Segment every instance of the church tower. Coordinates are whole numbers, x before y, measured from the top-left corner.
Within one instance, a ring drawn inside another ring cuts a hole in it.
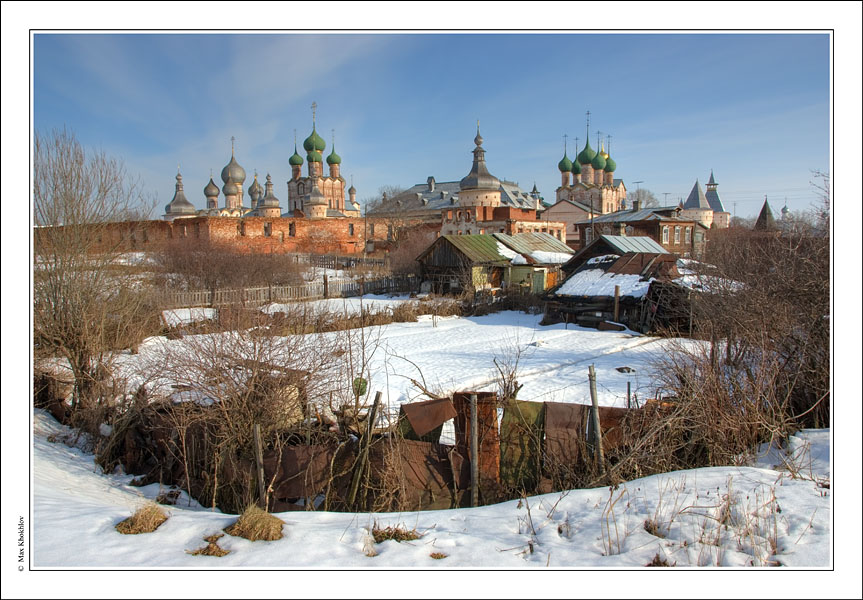
[[[482,145],[483,139],[480,133],[478,121],[477,126],[477,133],[474,139],[475,147],[473,151],[474,159],[470,173],[461,180],[459,186],[460,191],[459,198],[459,203],[461,207],[484,206],[498,207],[501,203],[500,180],[494,176],[488,171],[485,160],[485,151]]]

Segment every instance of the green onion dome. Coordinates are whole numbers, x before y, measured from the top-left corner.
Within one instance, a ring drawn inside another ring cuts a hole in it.
[[[573,162],[571,170],[573,174],[580,174],[581,172],[581,167],[578,161],[579,160],[577,160]]]
[[[582,165],[586,165],[591,164],[597,153],[591,148],[588,140],[583,150],[579,153],[577,157],[577,161]]]
[[[303,158],[298,154],[297,149],[295,143],[295,151],[293,155],[289,159],[289,165],[294,166],[302,166],[303,162]]]
[[[320,163],[323,161],[322,155],[320,151],[312,150],[307,155],[307,161],[311,163],[313,162]]]
[[[563,172],[567,172],[572,170],[573,163],[572,162],[565,153],[564,156],[559,163],[558,166],[559,171]]]
[[[309,137],[304,140],[303,145],[304,149],[308,152],[312,152],[314,150],[318,152],[322,152],[325,148],[325,142],[317,133],[313,126],[313,131]]]
[[[606,161],[605,169],[604,170],[609,173],[613,173],[616,169],[616,162],[609,156]]]
[[[338,165],[342,162],[340,156],[335,153],[334,147],[331,153],[326,160],[327,164],[332,165]]]
[[[591,166],[592,166],[594,170],[603,170],[606,165],[606,161],[602,154],[603,153],[597,153],[594,157],[591,162]]]

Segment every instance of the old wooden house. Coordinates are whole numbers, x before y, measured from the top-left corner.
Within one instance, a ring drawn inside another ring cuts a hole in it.
[[[416,258],[421,264],[421,278],[435,293],[458,293],[464,291],[496,290],[511,287],[518,287],[525,291],[540,293],[557,283],[560,278],[560,266],[572,257],[573,252],[566,244],[546,233],[528,233],[511,235],[496,233],[489,235],[453,235],[441,236]]]

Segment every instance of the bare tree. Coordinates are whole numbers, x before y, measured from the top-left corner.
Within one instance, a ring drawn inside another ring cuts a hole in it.
[[[636,200],[640,202],[640,208],[646,208],[657,207],[660,205],[658,199],[654,193],[648,189],[644,188],[640,188],[628,194],[629,205],[632,206]]]
[[[34,350],[37,357],[58,356],[67,359],[73,380],[73,412],[81,407],[92,408],[104,400],[104,383],[110,377],[111,351],[134,344],[147,315],[143,314],[147,296],[142,287],[116,277],[113,266],[120,253],[123,229],[116,222],[141,206],[142,196],[140,184],[128,175],[122,162],[101,152],[87,153],[71,132],[61,130],[46,134],[36,133],[34,139],[33,196],[35,221],[34,318]]]

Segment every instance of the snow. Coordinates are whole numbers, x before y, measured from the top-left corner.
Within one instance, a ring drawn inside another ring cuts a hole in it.
[[[534,251],[529,254],[537,263],[546,264],[563,264],[570,260],[574,254],[571,253],[543,251]]]
[[[497,249],[499,254],[511,260],[512,265],[527,265],[528,263],[524,256],[506,246],[499,241],[497,241]]]
[[[299,303],[272,303],[265,306],[261,310],[267,314],[273,314],[278,312],[289,313],[299,307],[305,306],[313,311],[355,315],[364,310],[375,312],[392,309],[402,303],[413,300],[406,295],[394,296],[368,294],[361,297],[341,298],[335,298]]]
[[[557,295],[572,296],[614,296],[615,286],[620,286],[620,297],[627,296],[637,298],[645,297],[653,278],[643,281],[640,275],[634,274],[620,274],[608,273],[601,269],[587,269],[575,274],[565,281],[557,291]]]
[[[215,319],[217,315],[217,309],[211,308],[195,307],[197,308],[181,308],[162,311],[162,317],[168,327],[174,327],[209,320]]]
[[[182,495],[175,506],[165,506],[170,518],[153,533],[123,536],[113,526],[160,492],[158,484],[141,488],[130,486],[131,476],[99,473],[92,455],[59,442],[48,442],[49,436],[62,437],[65,428],[39,409],[33,416],[34,474],[32,562],[35,568],[278,568],[329,569],[364,568],[641,568],[657,557],[679,567],[697,566],[758,567],[771,565],[798,568],[831,566],[831,489],[823,486],[830,474],[822,458],[829,455],[829,430],[806,430],[792,438],[788,448],[810,447],[812,476],[758,467],[716,467],[663,474],[627,482],[614,489],[600,488],[554,493],[475,508],[390,514],[306,512],[279,513],[285,523],[282,540],[252,542],[225,534],[218,544],[231,553],[221,558],[188,555],[187,551],[206,545],[202,538],[220,532],[237,518],[203,508]],[[416,529],[423,537],[412,542],[374,544],[377,556],[366,556],[369,532],[374,523]],[[723,505],[728,507],[731,525],[726,530],[715,521]],[[438,561],[428,556],[435,551],[448,555]]]

